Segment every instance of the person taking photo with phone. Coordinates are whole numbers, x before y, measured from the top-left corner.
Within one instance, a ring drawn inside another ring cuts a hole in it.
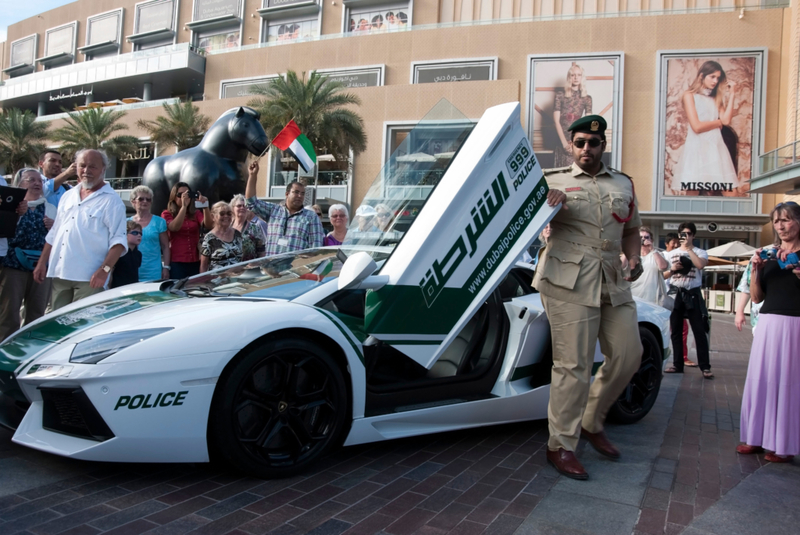
[[[161,216],[167,223],[170,246],[170,278],[179,279],[196,275],[200,272],[200,261],[199,246],[201,225],[210,230],[213,226],[213,216],[208,207],[208,199],[199,192],[193,192],[188,184],[179,181],[171,190],[167,209],[162,212]],[[196,204],[205,204],[202,210],[198,210]]]
[[[682,340],[684,318],[688,319],[696,342],[698,364],[704,378],[713,379],[710,365],[707,332],[707,309],[701,292],[702,280],[702,271],[708,263],[708,255],[706,251],[693,246],[693,240],[696,235],[696,225],[691,222],[684,222],[679,225],[679,247],[664,254],[671,266],[664,274],[669,277],[670,294],[674,295],[675,303],[670,319],[671,337],[673,348],[673,365],[664,370],[665,373],[684,373],[684,346]]]

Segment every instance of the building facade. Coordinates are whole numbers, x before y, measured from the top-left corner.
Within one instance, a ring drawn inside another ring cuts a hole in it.
[[[321,156],[318,176],[307,179],[316,185],[317,196],[358,204],[385,161],[413,127],[442,97],[448,100],[468,118],[478,120],[487,107],[510,101],[521,102],[524,124],[543,168],[570,163],[563,145],[565,125],[588,112],[602,114],[609,123],[606,163],[633,176],[644,220],[660,238],[686,220],[696,221],[703,247],[738,239],[756,246],[772,239],[766,225],[770,209],[795,189],[791,178],[753,194],[750,183],[770,171],[760,156],[797,140],[797,110],[800,19],[795,6],[782,3],[720,0],[294,0],[80,0],[9,26],[7,43],[0,43],[0,106],[29,109],[56,128],[63,123],[63,110],[102,105],[125,111],[130,133],[145,138],[135,121],[159,116],[162,103],[191,98],[211,118],[252,100],[252,87],[291,70],[302,72],[317,70],[345,83],[363,102],[357,110],[365,120],[369,148],[346,163]],[[261,196],[277,196],[297,171],[293,163],[270,157],[262,167]],[[418,137],[406,157],[413,172],[414,158],[448,158],[448,140]],[[126,173],[134,176],[161,149],[148,146],[126,163]],[[695,131],[698,121],[726,122],[710,134]],[[713,88],[698,83],[708,69],[718,73]],[[120,176],[122,162],[117,162],[109,176]]]

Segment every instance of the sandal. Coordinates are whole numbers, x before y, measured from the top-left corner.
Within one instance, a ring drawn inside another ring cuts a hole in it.
[[[794,456],[790,455],[786,456],[780,456],[774,453],[767,453],[764,458],[767,461],[773,463],[785,463],[792,462]]]
[[[674,374],[675,373],[683,373],[683,371],[678,371],[676,367],[674,366],[670,366],[664,370],[664,373]]]
[[[695,362],[689,360],[685,360],[684,362],[684,366],[689,367],[698,367],[698,364]]]
[[[702,371],[703,377],[706,379],[712,379],[715,377],[714,376],[710,369],[708,369]]]
[[[736,452],[739,454],[746,455],[755,454],[759,454],[765,452],[761,446],[753,446],[745,444],[741,444],[736,447]]]

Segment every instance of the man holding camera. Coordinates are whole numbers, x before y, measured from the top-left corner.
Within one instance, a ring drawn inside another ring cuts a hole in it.
[[[632,271],[639,270],[640,239],[638,229],[641,224],[632,180],[626,175],[605,166],[601,158],[606,147],[606,121],[599,115],[590,115],[577,120],[570,126],[573,166],[545,171],[550,190],[547,198],[564,205],[551,222],[551,233],[532,284],[539,290],[551,327],[553,365],[548,416],[550,434],[546,458],[560,474],[575,479],[588,479],[588,474],[575,455],[580,437],[586,438],[598,452],[614,460],[620,458],[620,452],[609,440],[604,431],[604,421],[609,410],[640,365],[643,346],[638,335],[636,306],[630,291],[630,277],[624,273],[619,252],[624,252]],[[598,338],[605,360],[591,383],[594,355]]]
[[[674,294],[675,302],[670,321],[673,350],[673,366],[667,368],[664,373],[684,373],[684,347],[682,342],[683,320],[687,318],[694,334],[698,357],[698,364],[705,378],[710,379],[714,377],[710,369],[709,348],[706,327],[707,310],[701,291],[703,269],[708,263],[708,255],[706,251],[693,246],[693,239],[696,235],[696,226],[691,222],[684,222],[679,227],[680,247],[664,254],[671,266],[664,276],[669,277],[670,293]]]

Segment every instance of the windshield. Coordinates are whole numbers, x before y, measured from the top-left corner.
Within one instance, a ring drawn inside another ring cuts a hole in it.
[[[425,202],[441,179],[475,125],[448,101],[442,98],[413,128],[391,128],[386,151],[391,154],[359,206],[352,215],[345,243],[367,245],[393,246],[399,243],[412,224]]]
[[[231,295],[261,298],[284,299],[293,299],[338,276],[342,266],[342,261],[355,252],[366,249],[377,263],[388,257],[389,251],[372,248],[353,248],[344,246],[340,248],[329,248],[311,249],[259,259],[205,273],[188,280],[180,290],[191,296],[208,296]]]

